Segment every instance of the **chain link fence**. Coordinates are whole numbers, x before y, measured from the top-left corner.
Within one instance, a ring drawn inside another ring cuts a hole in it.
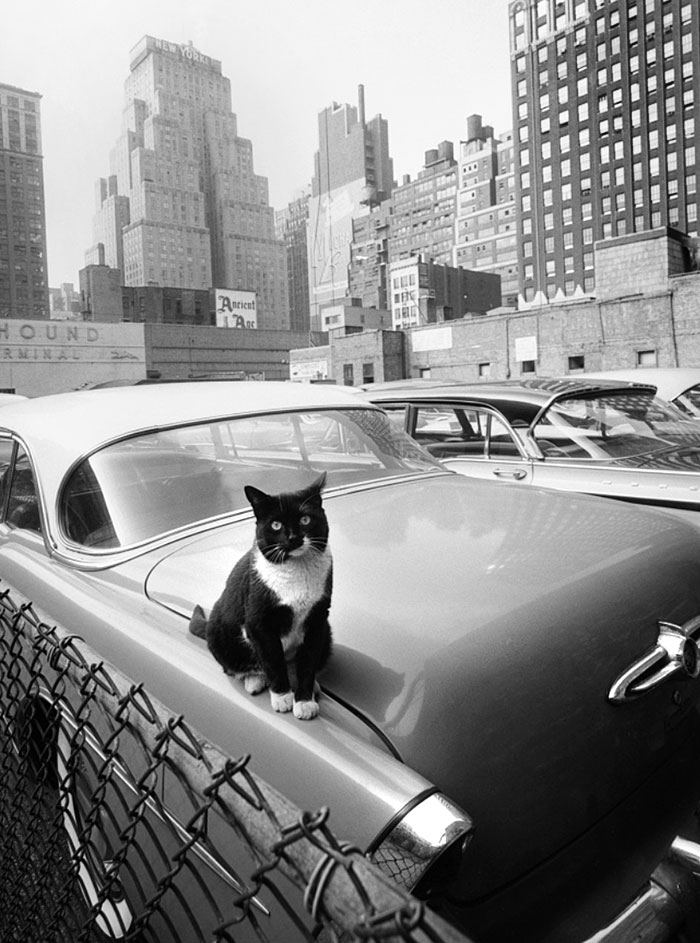
[[[328,809],[304,814],[255,775],[248,757],[232,759],[201,739],[188,724],[111,666],[107,665],[81,640],[40,622],[31,606],[17,605],[8,590],[0,595],[0,943],[85,943],[128,940],[143,943],[185,943],[231,941],[391,941],[465,943],[464,937],[383,875],[354,848],[336,839],[329,826]]]

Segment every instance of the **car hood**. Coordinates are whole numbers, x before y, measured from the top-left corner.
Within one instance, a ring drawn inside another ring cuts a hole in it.
[[[620,502],[480,481],[455,475],[420,478],[352,493],[328,493],[325,498],[334,558],[334,591],[331,612],[335,650],[322,685],[382,730],[405,761],[435,783],[473,816],[477,827],[470,892],[479,897],[534,867],[589,830],[679,752],[689,718],[697,719],[698,682],[684,682],[674,703],[671,686],[624,706],[610,704],[607,695],[616,677],[656,644],[659,620],[681,624],[700,614],[700,531],[657,511],[636,508]],[[151,571],[146,588],[150,597],[188,617],[195,603],[211,608],[234,561],[252,544],[253,519],[212,531],[170,554]]]

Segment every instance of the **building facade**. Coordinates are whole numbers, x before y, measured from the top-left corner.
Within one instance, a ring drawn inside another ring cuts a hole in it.
[[[310,192],[306,191],[289,203],[287,207],[276,212],[275,217],[276,236],[283,243],[286,252],[288,293],[290,317],[290,330],[309,330],[310,324],[308,251],[307,238]]]
[[[389,262],[394,262],[415,255],[422,255],[444,265],[452,264],[454,244],[454,232],[457,202],[458,164],[454,157],[454,146],[452,141],[442,141],[437,148],[428,150],[425,154],[424,165],[413,182],[407,175],[400,186],[395,187],[391,199],[392,211],[389,246]]]
[[[393,328],[399,330],[427,324],[459,319],[469,315],[484,315],[490,310],[500,306],[501,288],[499,276],[489,273],[473,272],[457,267],[440,265],[419,255],[392,262],[389,267],[390,295],[390,306]]]
[[[49,288],[50,318],[60,320],[81,319],[81,299],[80,292],[75,290],[73,283],[62,283],[59,288]]]
[[[321,310],[322,322],[322,331],[330,336],[355,334],[370,330],[391,329],[391,315],[389,311],[378,309],[374,307],[364,307],[359,299],[347,297],[341,301],[327,305]]]
[[[613,369],[649,366],[672,367],[697,366],[700,361],[700,276],[697,239],[667,227],[604,240],[595,246],[597,279],[596,297],[508,312],[412,327],[404,331],[374,333],[405,338],[405,360],[397,361],[395,347],[376,343],[363,335],[331,335],[328,349],[291,350],[290,377],[306,380],[312,368],[338,381],[358,384],[374,374],[374,380],[413,377],[473,382],[535,376],[550,377]]]
[[[690,234],[697,234],[699,157],[696,135],[700,124],[700,5],[694,0],[513,0],[509,6],[517,203],[519,212],[520,307],[591,296],[595,288],[594,242],[669,225]]]
[[[121,271],[123,285],[199,289],[224,288],[256,291],[259,300],[260,326],[285,330],[289,325],[285,250],[274,234],[274,211],[269,204],[267,179],[254,173],[252,142],[238,135],[236,115],[232,113],[230,80],[222,75],[221,63],[189,46],[146,36],[131,51],[130,72],[125,85],[126,98],[123,130],[110,156],[110,176],[98,182],[94,237],[95,246],[104,245],[104,262]],[[93,247],[86,255],[87,264],[99,263],[99,249]]]
[[[388,124],[379,114],[369,121],[365,119],[364,88],[359,86],[358,106],[334,104],[319,114],[319,149],[315,155],[315,166],[309,210],[308,232],[309,284],[311,328],[320,328],[320,306],[344,298],[348,290],[348,268],[353,231],[353,218],[367,214],[391,194],[393,187],[393,164],[389,155]]]
[[[0,318],[49,318],[49,300],[43,167],[39,94],[9,85],[0,84]]]
[[[458,196],[455,229],[453,264],[472,270],[498,274],[501,279],[502,305],[515,308],[518,300],[518,254],[512,131],[496,138],[491,126],[484,126],[480,115],[470,115],[467,120],[467,138],[460,142]]]
[[[370,213],[356,218],[352,222],[352,241],[350,247],[350,260],[348,270],[348,292],[351,297],[359,298],[363,306],[386,310],[388,306],[388,292],[387,287],[392,207],[392,200],[388,199],[377,205],[370,208]]]

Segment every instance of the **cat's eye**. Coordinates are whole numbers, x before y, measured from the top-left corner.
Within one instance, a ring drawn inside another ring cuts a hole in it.
[[[282,525],[281,522],[275,520],[271,522],[271,529],[275,531],[278,531],[282,529]]]
[[[306,526],[310,523],[311,519],[309,515],[302,515],[300,518],[300,523],[302,526]]]

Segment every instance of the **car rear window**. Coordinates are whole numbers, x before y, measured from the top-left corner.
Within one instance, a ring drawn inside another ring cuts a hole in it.
[[[250,483],[270,493],[298,489],[326,470],[328,487],[438,470],[442,467],[402,431],[396,428],[382,411],[365,408],[342,409],[284,412],[235,418],[171,428],[122,440],[92,454],[75,469],[64,488],[61,501],[61,520],[64,533],[74,543],[97,550],[131,546],[186,526],[249,507],[243,488]]]

